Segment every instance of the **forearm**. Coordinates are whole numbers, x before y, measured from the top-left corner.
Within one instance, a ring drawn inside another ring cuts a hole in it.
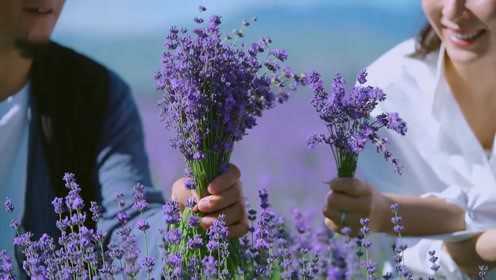
[[[415,236],[432,235],[448,233],[463,230],[465,229],[464,212],[462,208],[438,198],[430,197],[403,196],[392,194],[385,194],[386,198],[390,204],[395,203],[399,203],[399,214],[402,218],[402,223],[404,227],[402,234],[408,236]],[[394,234],[393,230],[393,226],[391,222],[392,212],[388,209],[382,216],[380,227],[380,231],[385,233]]]

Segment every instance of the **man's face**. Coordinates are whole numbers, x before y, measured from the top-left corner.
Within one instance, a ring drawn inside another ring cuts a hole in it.
[[[19,22],[21,10],[21,2],[18,0],[2,0],[0,3],[0,48],[13,45],[13,43],[19,32],[20,26],[20,22]]]
[[[0,33],[6,33],[15,34],[15,39],[28,40],[26,41],[40,43],[48,41],[62,10],[65,0],[0,0]]]

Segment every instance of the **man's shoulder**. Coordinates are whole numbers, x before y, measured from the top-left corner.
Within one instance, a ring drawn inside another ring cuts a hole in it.
[[[51,41],[48,49],[43,55],[40,60],[45,72],[44,76],[54,76],[58,84],[67,89],[76,89],[71,91],[75,93],[79,92],[83,94],[87,97],[94,95],[107,99],[112,99],[112,95],[119,94],[117,95],[126,94],[130,91],[128,84],[116,73],[92,58],[73,49]]]
[[[75,77],[78,81],[85,82],[92,82],[83,78],[90,76],[94,78],[103,78],[108,79],[110,83],[116,83],[125,86],[126,84],[122,78],[114,72],[92,58],[73,49],[51,41],[50,46],[50,50],[53,62],[56,62],[54,66],[62,67],[72,75],[76,72],[83,76]]]

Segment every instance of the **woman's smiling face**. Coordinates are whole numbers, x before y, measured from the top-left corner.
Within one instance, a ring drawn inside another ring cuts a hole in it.
[[[451,60],[458,63],[469,63],[485,57],[489,57],[496,58],[496,0],[422,0],[422,4],[425,14],[431,25],[442,41]]]

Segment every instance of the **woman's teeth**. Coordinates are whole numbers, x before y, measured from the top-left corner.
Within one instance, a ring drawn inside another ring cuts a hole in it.
[[[483,30],[478,30],[480,31],[477,31],[469,33],[453,33],[451,36],[458,40],[465,40],[467,41],[475,39],[475,38],[483,32]]]

